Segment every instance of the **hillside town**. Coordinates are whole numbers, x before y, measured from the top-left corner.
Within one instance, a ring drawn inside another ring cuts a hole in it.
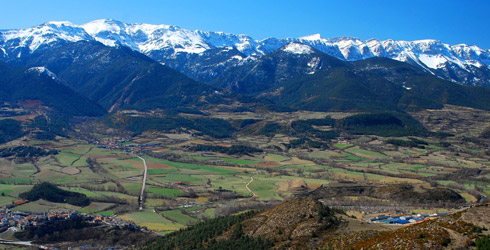
[[[58,221],[81,220],[87,223],[97,225],[105,225],[121,229],[136,231],[147,231],[146,227],[141,227],[136,224],[119,219],[115,216],[93,215],[85,213],[81,213],[75,210],[36,212],[12,211],[11,209],[15,207],[30,202],[27,200],[22,200],[6,206],[0,210],[0,233],[4,232],[10,229],[14,232],[17,232],[25,229],[29,227],[34,227]]]

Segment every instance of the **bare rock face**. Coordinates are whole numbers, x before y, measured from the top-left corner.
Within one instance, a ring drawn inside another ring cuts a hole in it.
[[[242,222],[243,234],[252,237],[259,237],[265,239],[270,239],[276,242],[276,247],[284,247],[301,248],[305,249],[318,247],[316,240],[318,236],[336,227],[339,223],[332,210],[311,198],[304,198],[302,199],[297,199],[283,203],[270,209],[264,211]],[[233,232],[235,226],[228,232]]]

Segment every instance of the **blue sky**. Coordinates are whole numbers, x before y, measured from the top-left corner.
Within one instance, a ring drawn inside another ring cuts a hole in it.
[[[301,36],[319,33],[325,38],[344,36],[358,37],[364,40],[371,38],[381,39],[414,40],[431,38],[440,40],[445,43],[453,44],[464,43],[490,49],[490,0],[365,0],[361,1],[353,0],[334,1],[330,0],[305,0],[299,1],[281,0],[247,0],[182,0],[178,1],[156,0],[141,0],[137,1],[119,0],[24,0],[12,1],[2,0],[0,4],[0,29],[27,28],[48,21],[70,21],[76,24],[82,24],[96,19],[109,18],[127,22],[139,22],[176,25],[184,28],[247,34],[257,39],[272,37],[280,38]]]

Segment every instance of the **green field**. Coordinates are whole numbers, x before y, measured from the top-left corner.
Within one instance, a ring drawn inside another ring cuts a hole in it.
[[[177,171],[176,169],[148,169],[148,175],[155,175],[166,174]]]
[[[222,161],[231,163],[241,165],[250,165],[255,164],[261,162],[259,161],[247,160],[239,159],[225,158],[221,158]]]
[[[344,149],[349,147],[353,145],[349,144],[345,144],[339,143],[335,143],[334,146],[340,149]]]
[[[176,231],[177,230],[184,227],[184,225],[173,222],[163,217],[150,209],[151,210],[146,210],[137,212],[127,213],[119,217],[126,220],[132,221],[142,226],[146,226],[148,229],[163,233],[166,232]]]
[[[291,158],[280,155],[274,154],[273,154],[269,154],[265,156],[264,159],[266,161],[281,162],[289,159]]]
[[[148,193],[153,194],[169,196],[178,196],[183,194],[184,192],[180,190],[176,189],[172,189],[168,188],[158,187],[148,186],[147,189]]]
[[[198,220],[194,218],[187,215],[183,214],[181,210],[169,210],[163,212],[164,217],[169,219],[170,220],[176,221],[176,223],[184,225],[188,225],[194,223],[196,223]]]
[[[358,147],[354,147],[346,150],[346,151],[358,156],[370,159],[385,158],[387,158],[387,156],[383,154],[376,152],[371,151],[362,149]]]
[[[365,158],[353,155],[348,153],[342,152],[342,156],[346,158],[348,159],[346,160],[355,161],[359,161],[367,159]]]

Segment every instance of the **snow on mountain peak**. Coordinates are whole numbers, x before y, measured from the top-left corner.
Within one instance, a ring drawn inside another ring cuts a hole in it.
[[[44,25],[49,25],[58,27],[67,26],[73,26],[73,24],[71,22],[67,21],[50,21],[43,24]]]
[[[66,21],[51,21],[40,25],[25,29],[1,31],[0,34],[0,38],[4,41],[13,40],[18,47],[28,47],[31,52],[34,51],[42,45],[57,41],[62,41],[76,42],[82,40],[94,40],[83,29]]]
[[[111,19],[98,19],[82,25],[81,26],[86,32],[92,36],[98,33],[103,31],[112,32],[120,32],[122,24],[122,23],[115,21]]]
[[[160,50],[166,48],[174,48],[174,53],[182,52],[193,53],[200,53],[209,48],[202,40],[197,31],[192,31],[169,25],[158,25],[138,23],[130,24],[110,19],[100,19],[81,25],[85,31],[98,41],[108,46],[124,45],[143,53],[148,53],[155,50]]]
[[[282,50],[289,53],[296,54],[308,54],[313,53],[313,51],[311,47],[307,45],[299,43],[292,42],[283,47]]]

